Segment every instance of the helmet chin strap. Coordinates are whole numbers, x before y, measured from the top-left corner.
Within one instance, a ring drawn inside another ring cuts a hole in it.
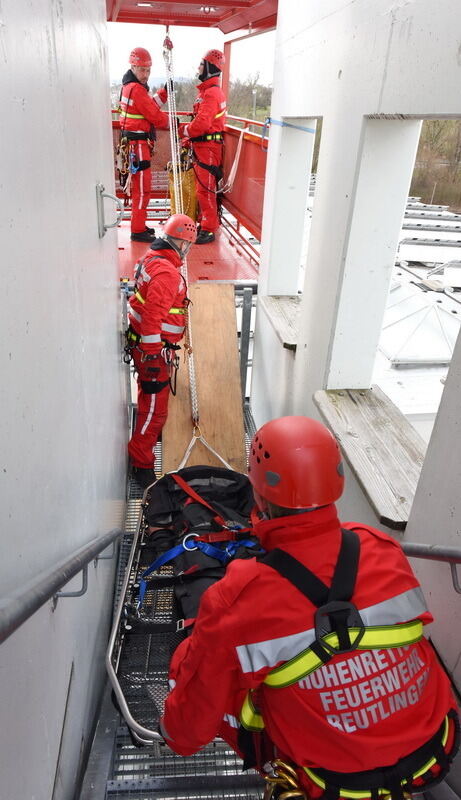
[[[205,60],[203,68],[200,72],[197,73],[197,78],[202,82],[212,77],[216,77],[221,74],[221,70],[220,70],[209,62]]]
[[[174,249],[180,257],[182,259],[184,259],[190,249],[191,243],[189,242],[175,239],[167,234],[166,233],[163,237]],[[177,242],[180,241],[181,243]]]

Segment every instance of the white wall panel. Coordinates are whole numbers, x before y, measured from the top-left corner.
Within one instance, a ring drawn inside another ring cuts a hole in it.
[[[116,231],[98,239],[95,186],[100,181],[113,190],[112,142],[106,44],[105,5],[103,0],[2,0],[0,7],[0,140],[2,148],[0,238],[3,282],[1,320],[0,368],[1,372],[0,481],[2,556],[0,563],[0,590],[1,596],[121,522],[124,503],[126,421],[119,351],[120,318]],[[89,604],[88,598],[62,600],[54,614],[46,607],[0,649],[2,726],[0,749],[1,798],[71,799],[82,746],[85,747],[103,670],[101,653],[105,640],[112,593],[110,561],[99,565]],[[74,663],[71,703],[61,747],[61,763],[67,765],[52,794],[60,745],[68,681]]]

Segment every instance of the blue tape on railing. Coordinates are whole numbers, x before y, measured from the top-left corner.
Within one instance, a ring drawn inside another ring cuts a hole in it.
[[[307,132],[314,134],[316,133],[316,130],[314,129],[299,125],[283,121],[284,120],[278,120],[268,117],[265,121],[265,126],[271,124],[276,125],[282,127],[288,127]]]

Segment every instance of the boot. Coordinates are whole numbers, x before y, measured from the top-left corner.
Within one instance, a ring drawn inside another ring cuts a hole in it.
[[[150,228],[146,227],[144,231],[136,233],[131,233],[131,241],[138,241],[150,243],[156,238],[156,234],[155,230]]]
[[[213,242],[215,240],[215,236],[213,232],[201,229],[195,241],[195,244],[205,244]]]
[[[150,468],[132,467],[132,476],[139,486],[144,490],[158,479],[155,473],[154,468]]]

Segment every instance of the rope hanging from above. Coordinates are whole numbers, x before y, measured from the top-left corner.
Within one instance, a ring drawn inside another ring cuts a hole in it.
[[[183,213],[183,203],[180,156],[181,145],[178,134],[176,101],[174,87],[173,48],[173,44],[169,35],[169,26],[167,26],[163,47],[163,54],[166,71],[166,83],[168,90],[168,111],[170,118],[170,135],[171,157],[176,213]],[[196,442],[200,441],[226,468],[233,469],[207,442],[201,433],[195,368],[192,341],[191,314],[190,309],[186,315],[185,342],[185,351],[187,358],[191,407],[191,415],[193,426],[193,435],[178,469],[184,467]],[[187,258],[185,258],[181,267],[181,273],[188,284]]]

